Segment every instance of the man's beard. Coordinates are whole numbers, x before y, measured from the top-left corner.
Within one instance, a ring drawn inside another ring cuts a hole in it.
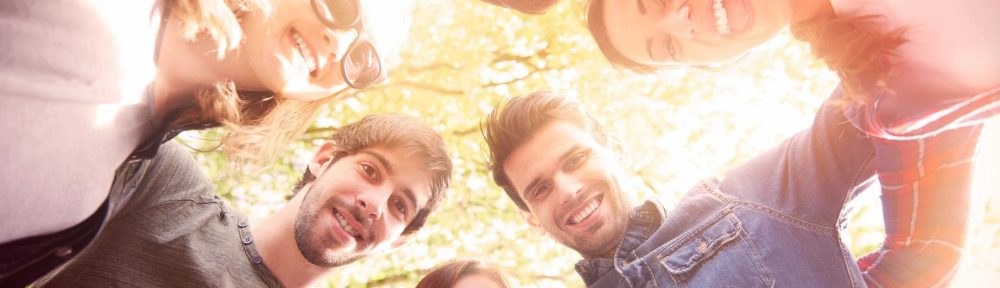
[[[559,239],[562,244],[576,251],[586,258],[590,259],[595,258],[603,258],[609,251],[613,252],[624,237],[627,228],[628,208],[624,207],[623,203],[619,200],[613,209],[621,213],[615,213],[605,220],[606,222],[589,233],[578,235],[569,234],[567,239]]]
[[[328,230],[313,231],[317,224],[322,211],[327,211],[323,205],[319,205],[318,196],[311,193],[313,189],[309,189],[301,204],[295,221],[294,230],[297,248],[307,261],[317,266],[325,268],[333,268],[349,264],[358,260],[369,254],[353,251],[338,253],[330,253],[326,251],[330,244],[323,240],[322,233],[328,233]],[[327,206],[334,206],[338,207],[340,211],[348,211],[347,206],[331,197]],[[354,217],[354,215],[341,215],[345,217]],[[369,248],[365,246],[360,251]],[[332,227],[324,227],[329,230]],[[363,245],[361,242],[357,245]]]
[[[610,253],[614,253],[626,232],[631,201],[619,190],[615,190],[619,185],[612,186],[608,186],[604,193],[604,199],[601,205],[607,205],[609,216],[603,219],[603,223],[590,229],[584,233],[569,233],[563,229],[562,237],[557,237],[556,240],[566,246],[578,252],[584,257],[588,259],[597,258],[601,258]]]

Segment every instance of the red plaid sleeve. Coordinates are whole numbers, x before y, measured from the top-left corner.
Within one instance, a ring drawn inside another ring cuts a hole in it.
[[[882,202],[886,237],[880,249],[857,260],[866,282],[870,287],[934,287],[949,283],[953,277],[965,243],[971,187],[972,163],[982,122],[1000,113],[1000,87],[972,97],[956,99],[943,97],[941,101],[914,101],[921,103],[932,103],[925,107],[918,107],[901,102],[915,100],[904,97],[877,97],[870,105],[849,105],[844,112],[854,125],[872,137],[876,152],[878,176],[882,186]]]
[[[878,176],[882,186],[882,199],[885,229],[887,234],[881,249],[858,260],[867,284],[872,287],[935,287],[949,282],[952,278],[964,247],[968,216],[972,169],[972,162],[981,126],[976,125],[941,132],[933,136],[914,140],[891,140],[874,138],[878,169]]]
[[[956,100],[935,102],[933,107],[920,107],[915,111],[901,111],[908,107],[904,103],[897,103],[912,100],[905,97],[886,97],[891,95],[885,95],[878,97],[869,105],[857,105],[849,107],[846,114],[856,126],[870,135],[878,138],[896,140],[913,140],[927,137],[947,130],[980,124],[987,119],[1000,114],[1000,86],[975,96]],[[885,108],[883,102],[898,102],[892,105],[897,111]],[[903,117],[885,117],[882,115],[896,115],[903,113]],[[888,118],[895,120],[884,120]]]

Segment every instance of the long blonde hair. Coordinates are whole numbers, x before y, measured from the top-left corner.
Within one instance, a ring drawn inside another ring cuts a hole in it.
[[[308,101],[278,97],[272,92],[250,92],[238,91],[233,82],[226,80],[216,84],[214,88],[198,91],[195,96],[196,107],[184,113],[181,122],[216,123],[227,129],[220,146],[235,168],[263,167],[271,164],[287,144],[303,133],[308,128],[323,106],[333,102],[345,89],[318,100]],[[227,51],[236,49],[241,44],[243,33],[238,18],[245,13],[260,13],[267,17],[272,13],[273,7],[265,0],[173,0],[165,4],[170,6],[172,16],[180,19],[182,36],[191,42],[198,37],[209,37],[217,43],[217,56],[222,59]]]

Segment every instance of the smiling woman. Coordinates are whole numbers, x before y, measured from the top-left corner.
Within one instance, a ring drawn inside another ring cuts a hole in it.
[[[362,89],[386,80],[388,59],[394,57],[406,38],[413,1],[394,1],[392,5],[372,5],[372,1],[348,0],[201,0],[131,1],[127,4],[112,4],[99,1],[66,0],[53,2],[13,1],[0,7],[4,23],[0,36],[11,48],[0,56],[5,64],[0,71],[0,134],[17,142],[5,142],[2,157],[6,161],[0,175],[4,187],[0,209],[0,244],[33,236],[84,239],[75,246],[78,251],[96,232],[106,208],[115,206],[108,192],[116,176],[115,169],[127,159],[140,160],[153,156],[160,143],[185,130],[222,126],[227,129],[221,145],[235,168],[269,164],[280,149],[304,131],[320,109],[349,88]],[[89,217],[98,220],[83,229],[68,229]],[[52,247],[19,247],[10,251],[50,251]],[[86,230],[90,236],[58,234]],[[31,254],[18,262],[37,263]],[[42,175],[63,175],[54,180]],[[49,165],[58,159],[66,165]]]
[[[841,84],[834,96],[852,124],[873,139],[881,184],[886,236],[881,249],[858,260],[869,286],[934,286],[949,281],[964,247],[971,172],[970,165],[983,121],[1000,113],[1000,68],[1000,33],[1000,20],[981,11],[997,11],[1000,7],[996,1],[968,0],[942,5],[937,1],[841,0],[774,1],[764,0],[625,0],[615,1],[595,0],[588,9],[588,26],[600,49],[612,64],[641,72],[652,72],[663,68],[723,63],[758,46],[788,26],[796,37],[809,42],[812,52],[840,77]],[[945,182],[956,184],[948,187],[932,184]]]

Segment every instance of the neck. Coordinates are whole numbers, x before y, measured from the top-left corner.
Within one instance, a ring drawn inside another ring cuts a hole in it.
[[[276,214],[251,224],[253,237],[259,251],[266,265],[282,284],[288,287],[307,287],[337,270],[319,267],[306,260],[299,250],[294,238],[294,225],[298,207],[301,203],[304,193],[300,193],[290,201]]]
[[[161,120],[169,112],[188,102],[193,100],[198,92],[206,90],[215,90],[218,83],[225,81],[232,81],[236,83],[256,83],[256,79],[239,79],[235,76],[248,74],[238,72],[250,70],[245,61],[239,61],[240,55],[237,49],[228,52],[220,58],[216,52],[219,48],[215,40],[203,33],[192,39],[185,37],[182,30],[183,24],[174,12],[165,25],[159,49],[157,72],[154,85],[154,119]],[[250,89],[256,87],[240,87]],[[246,78],[251,76],[242,76]]]
[[[831,0],[802,0],[800,1],[792,1],[792,7],[793,11],[792,16],[791,23],[794,24],[819,17],[828,16],[832,16],[835,14],[831,4]]]

